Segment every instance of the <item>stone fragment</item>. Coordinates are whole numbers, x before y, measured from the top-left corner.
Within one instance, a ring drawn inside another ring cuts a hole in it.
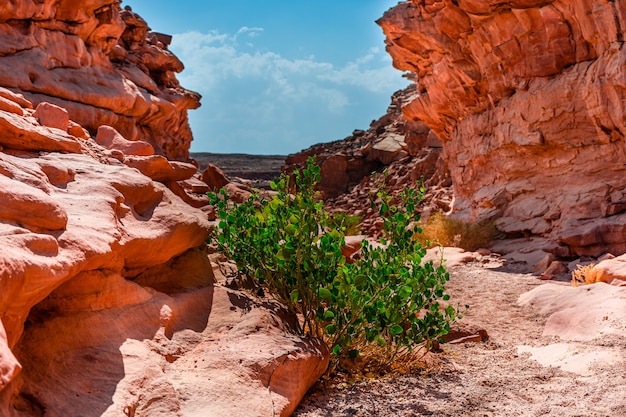
[[[95,139],[98,144],[110,150],[117,150],[121,152],[125,155],[144,156],[154,155],[154,149],[149,143],[142,141],[131,141],[126,139],[111,126],[104,125],[99,127]]]
[[[90,139],[90,135],[88,131],[78,124],[70,120],[68,128],[68,133],[75,137],[82,139],[86,139],[84,140]]]
[[[201,176],[201,180],[209,186],[212,191],[216,191],[227,185],[230,182],[222,170],[218,167],[212,164],[208,164],[207,168],[202,172]]]
[[[165,157],[158,155],[152,155],[150,156],[129,156],[124,159],[124,164],[130,167],[138,169],[141,173],[149,177],[155,181],[166,183],[184,180],[191,178],[196,172],[196,167],[191,164],[173,161],[168,161]]]
[[[67,110],[59,106],[45,102],[40,102],[37,106],[33,115],[42,126],[54,128],[67,132],[69,124],[69,116]]]

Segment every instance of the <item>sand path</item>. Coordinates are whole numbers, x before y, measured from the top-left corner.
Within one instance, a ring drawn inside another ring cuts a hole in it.
[[[485,342],[442,345],[445,351],[433,358],[436,365],[426,374],[388,378],[328,389],[313,388],[294,415],[299,417],[354,416],[482,416],[626,416],[626,322],[620,314],[626,314],[626,287],[617,301],[618,311],[609,311],[601,320],[611,324],[614,333],[602,331],[587,337],[564,338],[542,335],[549,316],[537,303],[523,305],[517,304],[521,295],[541,285],[569,287],[568,282],[545,282],[532,275],[516,272],[515,265],[503,266],[495,262],[475,263],[452,268],[448,289],[454,300],[472,305],[459,323],[460,328],[477,327],[487,330],[491,338]],[[587,308],[579,301],[573,301],[573,308]],[[570,290],[564,288],[556,288],[557,292]]]

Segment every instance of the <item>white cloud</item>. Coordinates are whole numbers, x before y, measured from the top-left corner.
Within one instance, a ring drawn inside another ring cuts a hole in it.
[[[252,27],[243,27],[234,34],[222,34],[216,31],[210,31],[206,33],[190,32],[174,35],[171,49],[185,64],[186,70],[177,76],[182,85],[203,95],[203,107],[196,111],[204,113],[203,122],[212,123],[212,136],[221,135],[220,128],[226,136],[236,130],[245,131],[247,136],[256,131],[257,142],[286,143],[293,139],[294,132],[305,141],[335,140],[339,137],[316,138],[315,134],[330,134],[330,123],[346,123],[354,111],[363,111],[364,99],[381,101],[379,108],[385,109],[391,93],[406,84],[399,71],[392,68],[390,58],[379,48],[372,48],[364,54],[341,66],[316,60],[315,56],[309,55],[299,59],[289,59],[274,51],[261,50],[250,43],[252,38],[261,39],[264,28]],[[259,144],[259,150],[240,150],[246,152],[285,153],[262,149],[263,144]],[[192,117],[192,126],[197,142],[203,134],[194,126]],[[298,144],[290,151],[305,148],[314,142]],[[278,138],[282,132],[292,138]],[[365,126],[352,126],[352,130]],[[258,139],[268,135],[267,140]],[[206,149],[218,152],[220,149]]]

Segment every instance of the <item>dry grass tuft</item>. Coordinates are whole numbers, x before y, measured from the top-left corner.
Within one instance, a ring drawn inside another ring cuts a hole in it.
[[[328,388],[352,384],[365,380],[373,380],[411,374],[413,375],[427,373],[438,366],[438,356],[430,354],[424,347],[411,351],[405,350],[398,353],[391,361],[385,349],[369,346],[365,346],[356,359],[342,358],[329,373],[323,376],[319,382],[321,386]]]
[[[606,278],[604,274],[604,270],[597,268],[595,264],[591,264],[583,266],[578,264],[576,270],[572,271],[572,285],[576,287],[580,285],[585,285],[592,284],[598,282],[605,282]]]
[[[429,218],[427,222],[420,225],[423,232],[415,237],[424,245],[428,247],[439,246],[448,246],[459,247],[465,250],[470,251],[488,247],[491,242],[497,237],[499,233],[493,221],[483,222],[472,224],[466,223],[449,217],[441,212],[437,212]]]

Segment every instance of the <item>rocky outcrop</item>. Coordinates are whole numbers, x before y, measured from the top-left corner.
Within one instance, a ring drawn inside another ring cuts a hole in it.
[[[623,37],[626,26],[626,4],[622,1],[552,0],[544,1],[411,0],[400,4],[387,12],[379,22],[387,37],[387,48],[397,68],[415,73],[417,93],[412,101],[402,111],[409,121],[422,121],[442,140],[443,154],[454,184],[454,214],[467,222],[496,218],[499,229],[511,235],[544,235],[553,242],[552,251],[560,255],[597,255],[608,252],[626,252],[625,204],[626,188],[624,103],[626,99],[624,71],[626,52]]]
[[[129,10],[120,10],[117,1],[39,1],[23,0],[0,4],[0,86],[0,116],[0,380],[0,417],[76,416],[158,416],[227,415],[288,416],[328,364],[328,351],[322,343],[294,336],[289,315],[275,303],[226,286],[218,254],[210,255],[205,240],[212,229],[206,211],[208,186],[200,181],[195,164],[186,162],[191,137],[186,120],[186,110],[197,105],[198,96],[179,87],[172,75],[183,67],[166,49],[167,37],[147,33],[147,24]]]
[[[167,48],[170,37],[149,31],[147,23],[127,7],[122,10],[117,0],[76,1],[41,0],[10,1],[0,6],[0,85],[23,95],[35,105],[44,102],[53,103],[67,110],[70,119],[85,127],[93,136],[101,125],[111,125],[127,139],[133,141],[141,140],[150,144],[158,154],[174,160],[187,161],[192,134],[188,124],[187,110],[199,107],[199,94],[181,88],[174,74],[183,70],[183,65]]]

